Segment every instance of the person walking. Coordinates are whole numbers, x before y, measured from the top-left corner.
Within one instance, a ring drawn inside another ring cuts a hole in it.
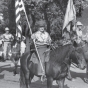
[[[10,33],[9,32],[9,28],[7,26],[5,29],[5,33],[0,37],[2,37],[3,45],[3,49],[4,61],[7,59],[8,59],[8,54],[11,48],[11,42],[12,42],[14,38],[12,34]]]

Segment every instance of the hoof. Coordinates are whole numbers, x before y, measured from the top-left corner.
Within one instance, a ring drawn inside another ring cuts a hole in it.
[[[66,78],[71,81],[72,81],[72,77],[67,76]]]
[[[15,71],[14,70],[13,75],[16,76],[17,72]]]
[[[84,78],[84,82],[88,84],[88,78]]]

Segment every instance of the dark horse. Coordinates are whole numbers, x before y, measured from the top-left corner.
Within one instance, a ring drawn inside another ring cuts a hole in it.
[[[49,62],[46,62],[45,65],[45,69],[47,81],[47,87],[50,88],[51,88],[53,80],[56,80],[59,86],[59,88],[64,88],[64,83],[66,75],[67,77],[68,70],[68,66],[70,66],[71,59],[69,58],[68,58],[73,51],[75,51],[74,47],[72,46],[74,45],[69,44],[67,45],[66,45],[56,48],[55,49],[50,51],[50,58]],[[30,88],[30,84],[32,79],[34,76],[34,75],[38,76],[37,71],[36,72],[37,67],[36,64],[35,64],[32,62],[30,62],[30,59],[33,52],[28,52],[26,53],[22,56],[20,60],[21,64],[20,73],[21,74],[20,77],[21,84],[24,83],[25,83],[26,87],[26,88]],[[80,59],[81,62],[82,60],[82,58],[77,58],[79,59]],[[21,88],[23,88],[23,85],[21,85]],[[78,57],[80,55],[76,56]]]
[[[77,44],[76,42],[74,42],[74,46],[75,46],[77,52],[81,52],[82,54],[80,55],[80,59],[82,57],[82,55],[84,55],[84,60],[83,60],[83,64],[85,62],[85,67],[86,67],[86,78],[84,78],[84,80],[85,82],[88,83],[88,43],[83,41],[80,44]],[[77,63],[77,62],[75,58],[76,58],[76,55],[74,54],[71,57],[75,59],[72,61],[73,63]],[[71,75],[69,75],[71,79],[72,78]],[[80,66],[79,67],[80,68]],[[70,74],[70,73],[69,73]]]

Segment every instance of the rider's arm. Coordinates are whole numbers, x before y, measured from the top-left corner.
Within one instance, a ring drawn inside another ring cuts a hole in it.
[[[48,34],[47,40],[47,44],[50,45],[51,45],[52,40],[51,39],[50,35]]]
[[[12,34],[11,36],[11,41],[15,40],[14,39],[14,36]]]

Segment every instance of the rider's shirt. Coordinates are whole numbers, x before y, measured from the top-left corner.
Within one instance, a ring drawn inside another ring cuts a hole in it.
[[[22,41],[21,43],[21,47],[24,48],[26,48],[26,44]]]
[[[2,35],[2,38],[4,42],[9,42],[13,40],[14,39],[13,35],[9,33],[10,34],[6,34],[6,33]]]
[[[25,54],[26,45],[22,40],[21,45],[21,49],[20,47],[21,51],[20,49],[21,56],[24,52]]]
[[[77,35],[77,42],[80,43],[82,39],[82,30],[77,29],[76,31]]]
[[[51,39],[49,35],[46,31],[42,32],[40,31],[35,32],[37,33],[32,34],[31,38],[34,39],[36,44],[41,45],[47,44],[48,46],[51,42]]]
[[[82,31],[81,30],[77,30],[76,32],[78,37],[80,37],[81,39],[82,35]]]

